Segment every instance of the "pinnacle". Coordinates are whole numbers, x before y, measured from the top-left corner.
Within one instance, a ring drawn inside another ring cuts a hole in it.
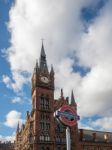
[[[72,89],[71,96],[71,103],[72,105],[76,105],[74,95],[74,94]]]
[[[46,54],[45,53],[43,41],[42,42],[41,53],[41,57],[46,57]]]

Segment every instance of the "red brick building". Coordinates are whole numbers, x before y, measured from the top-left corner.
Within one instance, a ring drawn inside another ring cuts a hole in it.
[[[39,65],[37,61],[36,63],[32,77],[32,109],[31,113],[27,112],[25,125],[24,123],[20,129],[19,124],[18,125],[16,133],[16,139],[15,150],[66,150],[66,134],[65,132],[66,126],[62,125],[55,117],[54,119],[54,112],[58,109],[65,104],[68,104],[68,98],[64,98],[63,91],[62,89],[58,100],[54,100],[54,71],[52,66],[50,72],[49,71],[47,66],[46,57],[43,44],[42,43]],[[112,133],[108,133],[79,129],[78,128],[77,123],[74,127],[70,127],[71,137],[71,150],[112,150]],[[73,92],[71,92],[71,100],[70,98],[71,104],[70,102],[71,107],[75,107],[77,110],[77,106],[75,101]]]
[[[14,150],[15,147],[14,143],[8,142],[0,142],[0,150]]]

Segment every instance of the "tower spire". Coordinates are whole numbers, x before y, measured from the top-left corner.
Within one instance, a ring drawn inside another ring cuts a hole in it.
[[[71,96],[71,105],[76,106],[76,104],[73,91],[72,89]]]
[[[61,97],[63,97],[63,89],[61,87]]]
[[[52,66],[51,64],[51,70],[50,73],[52,77],[54,74],[53,64]]]
[[[42,44],[40,56],[40,69],[42,73],[48,74],[48,69],[46,60],[46,56],[44,48],[43,39],[42,40]]]
[[[46,54],[45,53],[43,41],[45,39],[42,39],[42,44],[41,51],[41,55],[42,57],[46,57]]]
[[[20,128],[19,127],[19,121],[17,127],[17,131],[18,133]]]

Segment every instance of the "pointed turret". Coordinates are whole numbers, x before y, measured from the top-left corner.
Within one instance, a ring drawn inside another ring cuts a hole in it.
[[[42,41],[41,54],[41,56],[46,57],[46,54],[45,53],[43,41]]]
[[[51,65],[50,77],[53,78],[54,78],[54,72],[53,65]]]
[[[38,67],[38,60],[36,58],[36,64],[34,69],[34,73],[38,73],[37,72],[39,68]]]
[[[38,60],[36,58],[36,66],[35,66],[38,70]]]
[[[46,56],[44,48],[43,42],[42,40],[42,44],[40,58],[40,71],[43,73],[48,74],[48,69],[46,60]]]
[[[72,89],[71,96],[71,104],[70,102],[71,105],[76,107],[77,106],[75,100],[73,91]]]
[[[17,129],[16,133],[17,131],[19,134],[20,126],[19,128],[19,123],[18,121]]]
[[[61,89],[61,98],[63,98],[63,89]]]

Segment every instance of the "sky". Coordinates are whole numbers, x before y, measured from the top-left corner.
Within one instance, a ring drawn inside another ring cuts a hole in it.
[[[18,120],[21,124],[25,122],[26,115],[26,111],[31,109],[31,77],[35,65],[36,59],[39,59],[41,47],[41,39],[44,38],[44,45],[47,58],[47,62],[49,69],[52,63],[55,71],[55,98],[60,98],[60,89],[63,88],[64,94],[65,97],[70,96],[73,89],[78,108],[78,113],[80,116],[80,121],[78,122],[79,128],[98,130],[103,131],[112,131],[112,75],[111,77],[112,69],[112,17],[112,1],[110,0],[62,0],[32,0],[34,1],[26,0],[0,0],[0,140],[4,141],[7,140],[14,140]]]

